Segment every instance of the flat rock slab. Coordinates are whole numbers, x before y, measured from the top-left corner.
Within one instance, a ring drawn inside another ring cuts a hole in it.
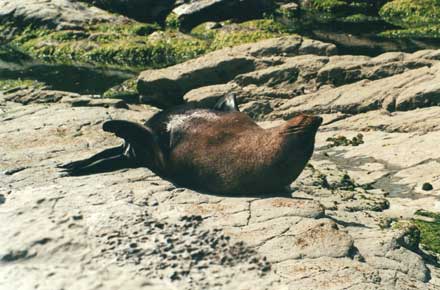
[[[165,107],[181,103],[183,102],[184,95],[191,90],[201,87],[227,83],[232,80],[235,76],[280,63],[280,60],[276,57],[294,55],[301,55],[313,53],[320,55],[330,55],[336,52],[334,45],[307,39],[297,36],[290,36],[266,40],[255,43],[243,45],[231,48],[227,48],[207,54],[198,58],[177,65],[162,69],[156,70],[148,70],[141,73],[138,78],[137,87],[143,103],[151,103],[161,107]]]
[[[73,107],[65,102],[38,102],[38,98],[24,105],[6,100],[3,94],[0,109],[0,134],[2,138],[0,162],[0,193],[2,197],[0,216],[3,223],[0,233],[4,238],[0,240],[0,285],[7,288],[22,289],[34,288],[38,284],[40,289],[119,289],[122,285],[140,289],[164,289],[171,285],[180,289],[250,289],[307,289],[311,286],[317,289],[370,289],[435,289],[438,280],[436,268],[431,268],[403,237],[411,232],[380,227],[380,220],[384,215],[383,209],[372,211],[366,207],[355,210],[346,210],[355,200],[370,202],[384,198],[379,192],[363,190],[355,185],[356,191],[335,187],[332,192],[315,183],[319,178],[318,169],[324,174],[335,174],[334,180],[328,176],[329,183],[336,182],[343,173],[336,158],[329,158],[326,165],[318,166],[326,149],[325,132],[318,140],[315,172],[309,167],[294,185],[293,199],[277,193],[272,196],[225,197],[206,194],[178,187],[142,168],[81,177],[61,178],[54,165],[89,156],[122,141],[100,130],[101,123],[110,118],[142,122],[158,111],[146,106],[129,106],[129,110],[102,106]],[[382,139],[366,134],[365,140],[371,147]],[[347,161],[354,152],[365,148],[344,147]],[[341,147],[333,147],[335,153]]]

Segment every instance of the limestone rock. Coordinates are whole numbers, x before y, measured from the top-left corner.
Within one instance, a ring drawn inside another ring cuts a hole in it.
[[[123,285],[141,289],[163,289],[171,285],[180,289],[212,288],[225,289],[311,289],[347,288],[352,289],[435,289],[438,276],[435,266],[429,266],[406,231],[379,227],[380,220],[390,213],[401,214],[421,205],[418,201],[389,196],[392,211],[373,211],[367,208],[357,211],[346,211],[345,207],[364,194],[367,200],[385,198],[378,190],[359,191],[358,180],[370,170],[393,160],[399,167],[385,166],[379,168],[390,176],[391,181],[414,183],[422,180],[410,170],[420,170],[437,172],[429,162],[417,164],[433,155],[435,147],[428,139],[438,142],[435,135],[425,136],[369,131],[365,132],[364,143],[356,147],[346,146],[326,147],[326,138],[337,132],[349,135],[350,116],[325,126],[318,136],[315,156],[311,162],[316,169],[327,176],[328,183],[349,187],[338,181],[346,169],[355,182],[354,191],[334,187],[332,191],[314,184],[315,176],[309,167],[293,185],[293,198],[280,195],[240,197],[217,196],[178,187],[142,168],[123,170],[104,174],[70,178],[60,178],[54,165],[89,156],[103,149],[120,144],[120,140],[100,130],[102,122],[110,118],[142,122],[158,111],[141,105],[131,105],[132,110],[119,110],[112,107],[74,107],[62,101],[52,103],[31,101],[25,105],[5,100],[5,95],[1,95],[0,118],[1,151],[7,153],[0,157],[0,193],[3,198],[1,217],[4,225],[0,229],[0,256],[3,261],[0,270],[0,283],[20,289],[31,288],[51,289],[55,287],[90,289],[118,289]],[[417,142],[420,154],[399,159],[392,153],[414,147]],[[404,118],[397,115],[380,120],[393,125],[393,118]],[[327,206],[330,198],[339,204],[334,207]],[[374,186],[381,187],[385,183],[377,182]],[[422,114],[428,109],[413,111]],[[354,126],[362,121],[355,119]],[[434,186],[433,195],[439,186]]]
[[[201,107],[213,107],[219,98],[224,96],[233,90],[235,86],[232,84],[222,84],[218,85],[204,86],[187,92],[183,97],[183,100],[187,103],[194,104]]]
[[[51,90],[44,88],[31,88],[18,88],[11,91],[4,92],[4,100],[8,101],[12,101],[26,105],[33,103],[54,103],[59,102],[68,103],[74,106],[96,106],[121,108],[128,109],[128,105],[123,100],[106,98],[101,98],[98,96],[82,95],[75,93],[55,90]]]
[[[304,231],[295,235],[285,234],[270,240],[260,247],[260,251],[265,255],[269,257],[270,261],[277,262],[293,259],[315,258],[326,257],[345,257],[349,256],[352,250],[353,242],[352,238],[346,233],[340,231],[334,222],[325,220],[317,220],[319,221],[306,222],[307,226],[303,227]],[[302,225],[296,225],[300,227]]]
[[[158,70],[148,70],[141,73],[138,79],[138,90],[142,96],[140,100],[144,103],[152,103],[158,106],[164,107],[181,103],[184,95],[191,90],[201,87],[226,83],[233,79],[235,76],[259,69],[262,69],[281,62],[275,58],[279,56],[302,54],[301,46],[307,41],[297,36],[291,36],[262,41],[252,44],[246,44],[232,48],[228,48],[210,53],[196,59],[191,60],[181,64]],[[317,54],[324,55],[328,54],[330,50],[333,54],[334,46],[329,44],[325,44],[318,42],[314,42],[306,45],[313,46]]]
[[[148,101],[161,106],[167,106],[179,104],[184,94],[193,88],[220,83],[224,83],[237,74],[249,71],[255,69],[255,63],[253,59],[245,56],[241,57],[231,56],[224,51],[212,53],[197,59],[193,60],[171,67],[159,70],[145,71],[140,74],[138,82],[138,91],[142,94],[141,101],[144,102]]]
[[[436,96],[439,94],[438,80],[440,79],[440,63],[430,68],[426,67],[412,70],[375,81],[362,80],[353,84],[345,85],[333,89],[301,96],[288,101],[281,108],[275,115],[287,117],[301,111],[306,112],[327,113],[338,112],[354,114],[371,111],[372,110],[385,109],[389,111],[402,111],[437,105],[439,101]]]

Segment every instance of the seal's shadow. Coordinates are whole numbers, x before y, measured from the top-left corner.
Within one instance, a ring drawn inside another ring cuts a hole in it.
[[[174,183],[172,181],[168,180],[170,182],[177,188],[187,188],[191,190],[193,190],[199,193],[213,196],[229,198],[255,198],[259,199],[274,198],[286,198],[302,200],[313,200],[312,198],[300,197],[295,197],[294,194],[295,190],[288,190],[273,192],[266,193],[262,192],[258,193],[238,194],[230,193],[217,193],[209,192],[194,188],[189,188],[185,186]]]

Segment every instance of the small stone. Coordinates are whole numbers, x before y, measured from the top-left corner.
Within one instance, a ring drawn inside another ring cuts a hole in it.
[[[433,190],[433,188],[432,184],[431,184],[427,182],[422,185],[422,190],[427,191]]]
[[[76,214],[78,215],[73,215],[72,218],[74,220],[82,220],[83,218],[84,217],[80,214]]]

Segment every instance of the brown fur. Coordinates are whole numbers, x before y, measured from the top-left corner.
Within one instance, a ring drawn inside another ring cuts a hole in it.
[[[311,156],[313,151],[315,134],[321,122],[322,118],[303,115],[295,117],[282,126],[266,130],[258,126],[253,120],[243,113],[239,112],[233,112],[221,116],[221,121],[215,120],[193,119],[188,127],[181,135],[178,143],[170,152],[169,158],[164,171],[170,178],[181,184],[215,193],[252,193],[276,191],[288,185],[299,176]]]
[[[66,175],[75,176],[107,172],[124,168],[147,167],[159,175],[181,185],[213,193],[232,194],[274,192],[282,190],[298,177],[313,153],[315,136],[322,121],[320,117],[301,115],[287,121],[284,125],[266,130],[260,127],[245,114],[234,110],[236,106],[234,98],[223,98],[215,110],[199,109],[189,109],[181,107],[157,113],[143,125],[123,120],[111,120],[103,123],[103,130],[115,134],[125,140],[123,145],[105,150],[86,159],[72,162],[60,166]]]

